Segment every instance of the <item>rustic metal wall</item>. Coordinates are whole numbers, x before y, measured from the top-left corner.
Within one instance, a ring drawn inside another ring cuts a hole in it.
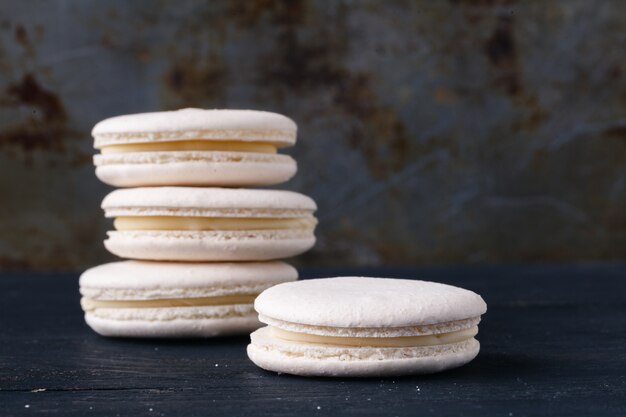
[[[299,144],[290,152],[299,162],[300,174],[285,187],[310,194],[319,202],[319,242],[314,251],[298,259],[301,264],[382,264],[600,260],[626,258],[626,1],[422,1],[160,1],[8,1],[0,1],[0,268],[78,268],[111,259],[100,244],[109,225],[103,218],[98,204],[109,188],[99,183],[92,172],[90,127],[100,119],[117,114],[194,106],[266,109],[285,113],[299,122]]]

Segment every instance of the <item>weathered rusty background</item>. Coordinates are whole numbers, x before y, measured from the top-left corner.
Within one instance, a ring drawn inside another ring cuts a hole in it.
[[[112,258],[100,245],[108,225],[98,206],[109,189],[93,176],[90,129],[99,119],[118,114],[193,106],[265,109],[285,113],[299,122],[299,144],[289,152],[299,160],[299,175],[284,187],[312,195],[319,202],[319,242],[315,250],[297,260],[302,264],[385,264],[572,261],[624,259],[626,255],[626,11],[625,1],[386,1],[106,1],[0,1],[0,267],[7,268],[58,269],[83,268]]]

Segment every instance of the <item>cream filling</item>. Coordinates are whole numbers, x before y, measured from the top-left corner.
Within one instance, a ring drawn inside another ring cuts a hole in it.
[[[101,148],[101,154],[112,154],[142,152],[188,151],[214,151],[237,152],[242,152],[265,153],[272,154],[277,152],[277,148],[274,144],[259,142],[226,141],[191,140],[184,140],[180,141],[122,144],[116,145],[108,145]]]
[[[289,331],[270,326],[269,327],[272,336],[276,338],[292,342],[342,346],[365,347],[415,347],[441,345],[455,343],[473,338],[478,332],[477,326],[453,332],[429,335],[417,336],[385,337],[347,337],[323,336]]]
[[[148,216],[119,216],[114,221],[114,226],[116,230],[124,231],[129,230],[271,230],[294,229],[312,229],[317,225],[317,221],[314,217],[306,218],[234,218],[200,217]]]
[[[301,324],[271,318],[259,313],[259,320],[267,325],[294,332],[318,335],[323,336],[348,337],[393,337],[416,336],[436,334],[449,333],[477,326],[480,322],[480,317],[476,317],[454,321],[410,326],[377,328],[367,327],[342,327],[320,326]]]
[[[207,306],[233,305],[238,304],[252,304],[258,294],[244,294],[242,295],[234,295],[194,298],[157,299],[145,300],[96,300],[82,297],[81,301],[81,305],[84,311],[89,311],[101,308],[159,308],[182,307]]]

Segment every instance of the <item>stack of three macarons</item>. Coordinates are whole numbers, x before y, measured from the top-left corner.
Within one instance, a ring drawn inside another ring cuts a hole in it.
[[[297,128],[293,120],[275,113],[244,110],[215,110],[185,109],[180,111],[148,113],[115,117],[98,123],[93,130],[95,146],[101,153],[94,157],[97,178],[110,185],[126,188],[113,191],[101,202],[106,217],[114,219],[114,230],[109,232],[104,244],[111,253],[130,260],[102,265],[87,270],[80,278],[81,301],[87,324],[101,335],[127,337],[206,337],[250,332],[261,326],[252,304],[257,295],[273,285],[298,279],[297,270],[278,259],[293,257],[310,249],[315,244],[316,204],[308,197],[291,191],[243,188],[278,184],[291,178],[297,172],[296,163],[290,156],[277,154],[277,148],[295,145]]]

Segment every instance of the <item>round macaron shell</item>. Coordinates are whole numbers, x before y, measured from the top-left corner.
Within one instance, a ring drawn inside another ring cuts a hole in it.
[[[230,157],[225,157],[223,152],[154,152],[152,153],[131,153],[116,155],[96,155],[94,159],[96,163],[96,176],[104,183],[118,187],[164,186],[170,185],[183,186],[199,186],[242,187],[279,184],[293,178],[297,170],[297,164],[290,156],[284,155],[234,154],[230,152]]]
[[[480,348],[479,342],[472,338],[466,342],[446,347],[415,348],[413,353],[407,349],[401,350],[389,348],[360,348],[344,349],[340,352],[328,352],[328,348],[321,346],[322,354],[317,357],[309,352],[310,348],[305,346],[292,344],[286,353],[280,350],[280,346],[274,346],[275,341],[258,340],[265,338],[266,327],[258,330],[251,335],[253,343],[248,345],[247,352],[250,359],[259,367],[266,370],[281,373],[304,376],[353,377],[382,377],[433,373],[455,368],[468,363],[476,357]],[[351,360],[346,360],[347,357],[355,357]]]
[[[294,144],[296,139],[297,127],[293,121],[284,115],[265,111],[220,109],[210,110],[190,108],[173,111],[142,113],[118,116],[103,120],[95,125],[92,131],[95,141],[96,148],[114,144],[183,140],[233,140],[266,142],[273,143],[279,146],[289,146]]]
[[[305,252],[314,246],[316,240],[312,232],[296,230],[271,230],[267,231],[232,231],[228,232],[210,231],[114,231],[108,232],[108,239],[104,241],[105,248],[113,254],[123,258],[144,260],[210,262],[223,261],[259,261],[279,259],[292,257]]]
[[[486,312],[486,304],[479,295],[471,291],[448,285],[426,281],[382,278],[358,277],[341,277],[306,280],[278,285],[263,292],[255,301],[255,308],[260,314],[269,318],[302,325],[350,328],[380,328],[391,327],[395,328],[445,323],[477,317]]]
[[[260,285],[267,287],[285,282],[294,281],[298,278],[297,270],[289,264],[280,261],[266,262],[237,262],[233,263],[223,262],[209,263],[153,262],[126,260],[128,261],[113,262],[90,268],[81,275],[79,281],[81,293],[89,292],[91,298],[106,299],[116,299],[118,296],[109,296],[115,292],[123,292],[129,299],[186,298],[216,296],[232,293],[229,289],[233,288],[240,292],[249,292],[250,287],[255,290]]]
[[[164,215],[177,216],[210,216],[233,217],[300,217],[303,211],[311,215],[317,208],[315,202],[310,198],[302,194],[290,191],[278,190],[218,188],[180,187],[148,187],[144,188],[121,189],[111,192],[103,200],[101,206],[104,210],[106,217],[127,216],[160,216]]]
[[[177,319],[166,321],[151,320],[151,316],[146,316],[146,320],[133,320],[123,321],[105,318],[86,313],[85,318],[86,323],[97,333],[103,336],[112,337],[145,338],[198,338],[237,335],[245,334],[258,328],[261,324],[254,314],[221,318]]]

